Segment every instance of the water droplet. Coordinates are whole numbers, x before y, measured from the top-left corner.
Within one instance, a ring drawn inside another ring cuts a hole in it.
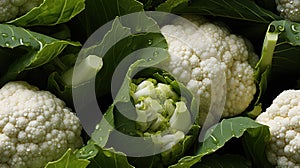
[[[157,52],[156,50],[153,54],[154,57],[157,57],[159,54],[158,50]]]
[[[297,39],[295,40],[299,40],[300,39],[299,36],[294,37]]]
[[[147,60],[148,62],[154,60],[152,58],[148,58]]]
[[[148,40],[148,45],[151,45],[152,44],[152,40]]]
[[[97,131],[100,127],[99,123],[97,126],[96,124],[96,129]]]
[[[30,152],[30,148],[27,148],[26,151],[29,152]]]
[[[92,150],[87,153],[90,154],[94,153],[94,151]]]
[[[14,36],[12,36],[11,39],[12,41],[16,41],[18,39]]]
[[[0,34],[4,37],[8,37],[8,34],[4,33]]]
[[[279,31],[284,31],[284,27],[281,25],[280,25],[277,27]]]
[[[278,5],[277,8],[278,11],[282,13],[284,12],[284,8],[280,5]]]
[[[210,135],[210,136],[215,144],[217,144],[219,141],[212,135]]]
[[[103,152],[107,157],[111,157],[112,156],[111,152],[107,151],[103,151]]]
[[[294,32],[298,32],[297,31],[296,25],[292,24],[291,26],[291,30]]]
[[[6,47],[9,47],[10,45],[7,41],[5,44]]]
[[[290,0],[289,3],[292,4],[294,3],[294,0]]]

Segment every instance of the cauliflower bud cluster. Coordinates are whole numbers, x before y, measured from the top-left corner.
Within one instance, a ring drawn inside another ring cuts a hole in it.
[[[167,71],[171,72],[174,77],[179,81],[185,84],[200,100],[200,110],[204,111],[208,111],[211,100],[211,84],[214,78],[218,79],[217,75],[222,73],[226,75],[226,101],[222,117],[228,117],[237,115],[244,111],[250,104],[256,92],[256,86],[254,78],[254,66],[258,60],[258,56],[255,54],[251,45],[246,39],[230,33],[226,27],[215,23],[211,23],[204,18],[199,16],[187,15],[189,16],[184,16],[189,20],[181,19],[175,19],[174,23],[170,25],[166,25],[160,29],[167,41],[169,49],[170,58],[160,65]]]
[[[269,162],[277,167],[294,167],[292,168],[300,167],[300,90],[286,90],[277,96],[273,101],[270,107],[267,108],[265,112],[261,113],[257,118],[256,121],[262,124],[269,126],[270,133],[271,135],[271,139],[266,149],[267,159],[268,157]]]
[[[81,125],[79,119],[66,107],[64,102],[56,97],[48,91],[42,91],[35,87],[23,81],[16,81],[12,82],[9,82],[0,89],[0,168],[37,168],[44,167],[47,162],[55,160],[61,157],[68,148],[75,149],[81,147],[83,143],[81,136]]]
[[[35,7],[40,5],[43,1],[44,0],[0,0],[0,22],[8,21],[16,18],[17,17],[22,15],[28,12]]]
[[[275,0],[277,7],[277,11],[286,19],[290,19],[288,20],[299,22],[300,20],[300,0]]]

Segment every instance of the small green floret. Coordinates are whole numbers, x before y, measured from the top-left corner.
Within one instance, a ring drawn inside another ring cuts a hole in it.
[[[159,82],[154,79],[149,78],[141,80],[137,79],[132,81],[131,85],[131,96],[133,100],[136,110],[136,123],[140,136],[151,137],[154,143],[164,150],[169,149],[176,144],[185,137],[184,133],[188,131],[192,123],[191,115],[185,103],[178,93],[175,92],[171,85]],[[138,83],[133,83],[138,81]]]

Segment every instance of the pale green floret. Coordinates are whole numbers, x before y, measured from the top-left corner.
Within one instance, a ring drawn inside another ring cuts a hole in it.
[[[190,112],[188,110],[185,103],[183,102],[176,102],[176,107],[172,116],[170,119],[170,127],[177,130],[184,131],[188,130],[188,129],[192,123],[191,118]]]
[[[180,131],[176,131],[178,132],[162,135],[161,134],[155,135],[151,135],[151,137],[153,141],[156,145],[161,147],[160,150],[163,151],[167,150],[171,148],[183,139],[185,135],[184,132]]]
[[[243,112],[250,104],[253,99],[256,92],[256,86],[254,78],[254,70],[253,66],[258,62],[258,57],[254,52],[250,42],[241,37],[230,33],[230,32],[225,26],[212,23],[200,16],[189,15],[185,17],[189,20],[175,19],[173,23],[162,27],[161,30],[167,41],[170,58],[159,65],[159,67],[169,72],[174,76],[176,80],[184,84],[194,94],[196,98],[200,100],[200,109],[201,113],[209,111],[211,99],[211,84],[214,79],[219,79],[218,74],[226,74],[226,101],[222,117],[228,117],[237,115]]]
[[[36,87],[22,81],[18,81],[14,82],[9,82],[0,89],[0,167],[17,168],[40,168],[45,166],[48,162],[60,158],[68,148],[75,149],[81,147],[83,144],[81,137],[81,130],[82,128],[79,119],[66,107],[64,102],[56,97],[48,91],[41,91]]]
[[[3,22],[15,19],[16,18],[19,16],[23,15],[28,12],[35,7],[39,6],[43,1],[44,0],[0,0],[0,22]]]
[[[299,22],[300,20],[300,0],[275,0],[275,1],[277,5],[277,11],[286,19],[293,21]]]
[[[158,82],[152,79],[147,79],[138,84],[131,84],[131,96],[133,97],[135,105],[137,118],[136,117],[137,128],[140,132],[141,136],[150,136],[153,140],[154,143],[164,150],[169,149],[176,144],[185,137],[183,132],[187,132],[190,128],[192,124],[191,114],[187,107],[185,102],[181,100],[180,96],[174,91],[171,86],[163,83]]]
[[[271,135],[271,139],[267,146],[266,151],[267,157],[271,164],[277,167],[300,167],[300,104],[300,90],[286,90],[277,96],[273,101],[270,107],[267,108],[265,112],[261,113],[257,118],[256,121],[262,124],[269,126],[270,133]]]

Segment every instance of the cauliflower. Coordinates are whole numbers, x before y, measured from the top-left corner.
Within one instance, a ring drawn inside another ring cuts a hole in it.
[[[0,0],[0,22],[8,21],[16,18],[17,17],[22,15],[28,12],[33,8],[40,5],[43,1],[44,0]]]
[[[300,0],[275,0],[275,1],[277,5],[277,10],[283,17],[292,21],[300,21]]]
[[[9,82],[0,89],[0,167],[23,168],[39,168],[45,166],[47,162],[55,160],[61,157],[68,148],[74,149],[82,146],[83,143],[81,137],[81,125],[79,119],[66,107],[64,102],[56,97],[48,91],[41,91],[36,87],[30,85],[23,81],[15,81],[13,82]]]
[[[167,41],[169,49],[170,58],[162,63],[160,66],[165,70],[171,72],[176,79],[186,85],[200,101],[200,110],[208,112],[210,104],[211,92],[211,86],[212,78],[218,78],[217,74],[224,73],[226,74],[226,83],[227,87],[225,107],[222,116],[224,117],[228,117],[237,115],[244,111],[250,104],[256,92],[256,86],[254,78],[254,66],[258,60],[258,56],[254,52],[250,43],[241,37],[230,33],[228,29],[224,26],[208,22],[204,17],[189,15],[185,17],[189,20],[177,19],[173,24],[162,27],[161,30]]]
[[[262,124],[269,126],[270,133],[271,135],[271,139],[267,147],[266,151],[267,157],[270,163],[279,167],[300,167],[300,104],[300,90],[285,90],[275,98],[272,103],[271,106],[266,109],[266,112],[261,113],[257,118],[256,121]]]

